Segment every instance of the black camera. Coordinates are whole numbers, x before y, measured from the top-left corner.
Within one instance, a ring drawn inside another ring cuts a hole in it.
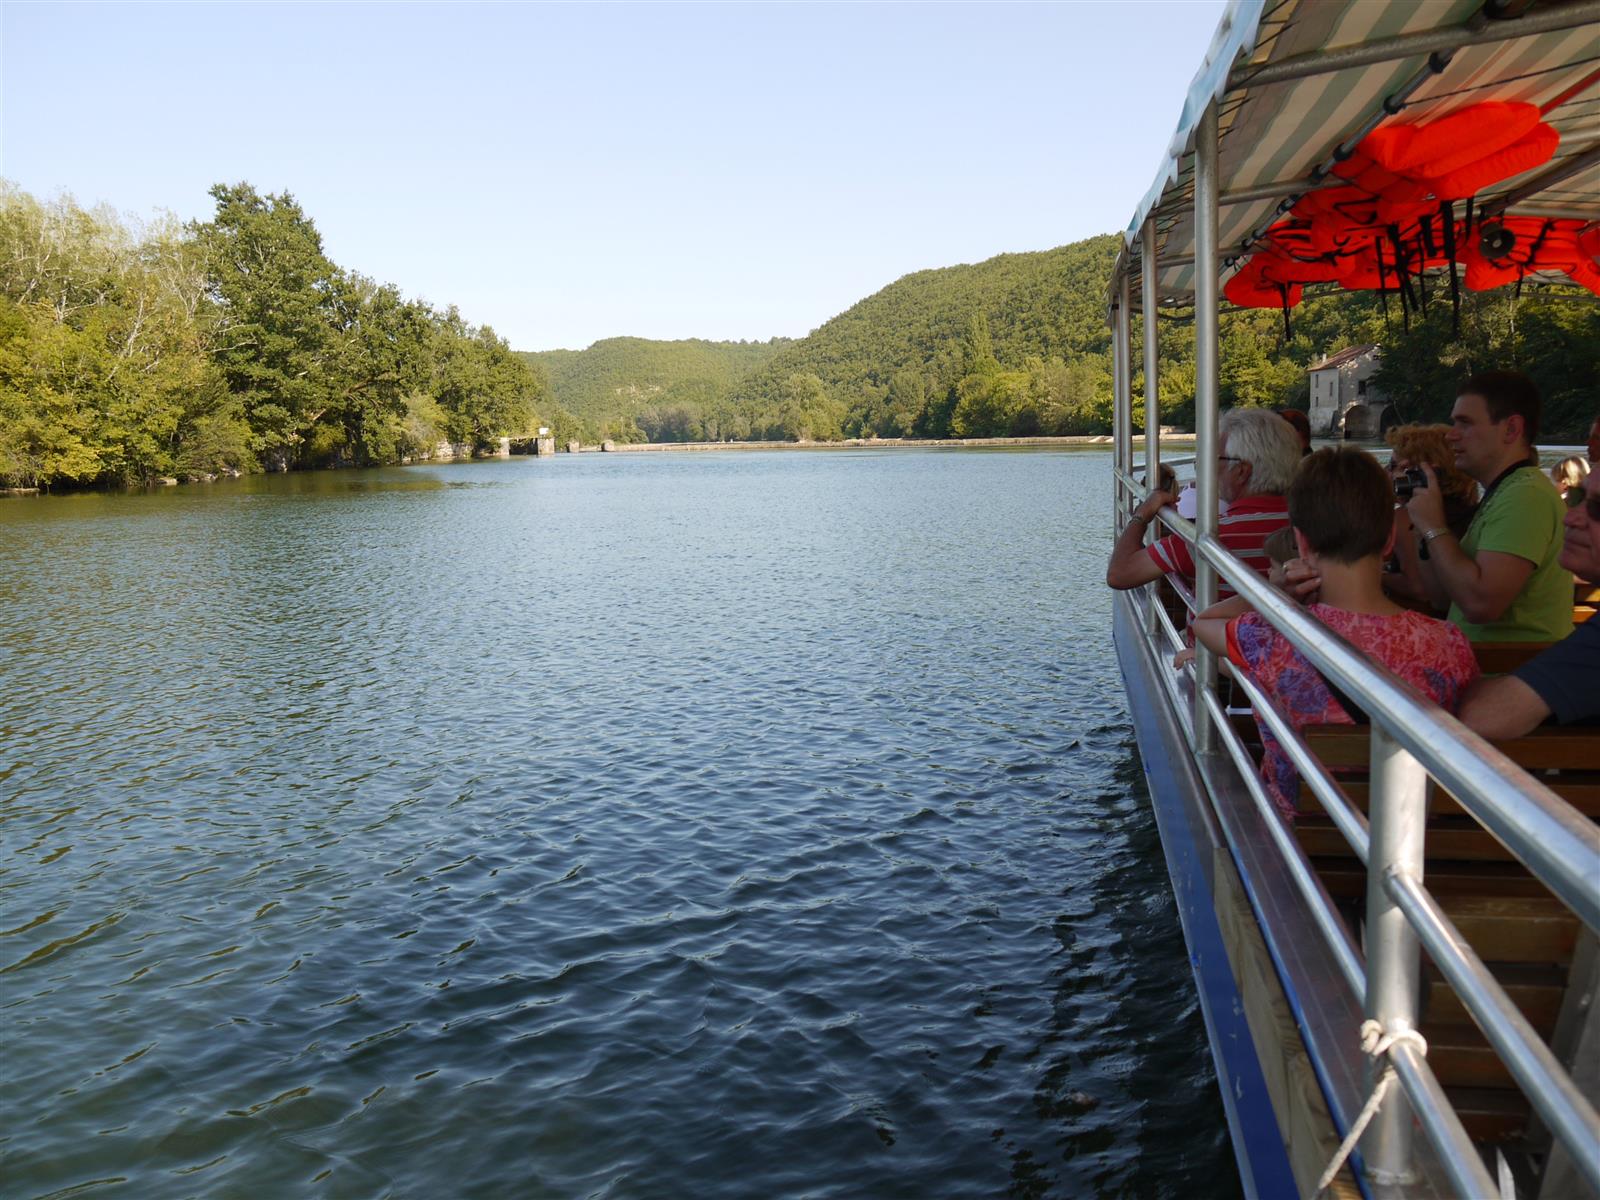
[[[1405,469],[1403,475],[1394,479],[1393,484],[1395,495],[1402,501],[1408,501],[1416,489],[1427,489],[1427,478],[1423,470],[1417,467]]]

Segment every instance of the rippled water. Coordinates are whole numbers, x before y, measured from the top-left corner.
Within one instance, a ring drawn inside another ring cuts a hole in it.
[[[1105,453],[897,452],[581,456],[258,479],[148,493],[0,501],[0,1187],[7,1196],[755,1197],[1210,1196],[1238,1191],[1200,1020],[1114,664],[1102,576],[1110,505]]]

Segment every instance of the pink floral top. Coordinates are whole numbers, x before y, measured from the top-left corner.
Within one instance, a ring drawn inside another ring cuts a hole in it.
[[[1453,713],[1466,687],[1481,674],[1469,642],[1456,625],[1409,611],[1394,615],[1360,614],[1316,603],[1307,610],[1339,635]],[[1228,661],[1250,673],[1296,730],[1311,724],[1353,723],[1314,667],[1260,615],[1252,612],[1232,620],[1227,627]],[[1272,799],[1286,820],[1292,822],[1300,780],[1289,756],[1258,717],[1264,748],[1262,775]]]

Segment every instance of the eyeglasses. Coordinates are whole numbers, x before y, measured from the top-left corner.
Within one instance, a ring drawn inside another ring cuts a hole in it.
[[[1600,496],[1589,496],[1579,487],[1570,487],[1564,497],[1567,508],[1574,509],[1585,506],[1588,518],[1592,521],[1600,522]]]
[[[1245,461],[1243,458],[1223,455],[1218,455],[1218,462],[1241,462]]]

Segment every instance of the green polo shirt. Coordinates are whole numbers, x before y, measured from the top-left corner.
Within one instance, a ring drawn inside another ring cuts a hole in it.
[[[1573,632],[1573,575],[1558,564],[1563,540],[1563,504],[1551,481],[1538,469],[1523,468],[1501,480],[1475,514],[1460,546],[1474,559],[1482,550],[1512,554],[1536,564],[1526,584],[1498,620],[1480,625],[1467,621],[1458,605],[1452,603],[1448,616],[1472,642],[1557,642]]]

